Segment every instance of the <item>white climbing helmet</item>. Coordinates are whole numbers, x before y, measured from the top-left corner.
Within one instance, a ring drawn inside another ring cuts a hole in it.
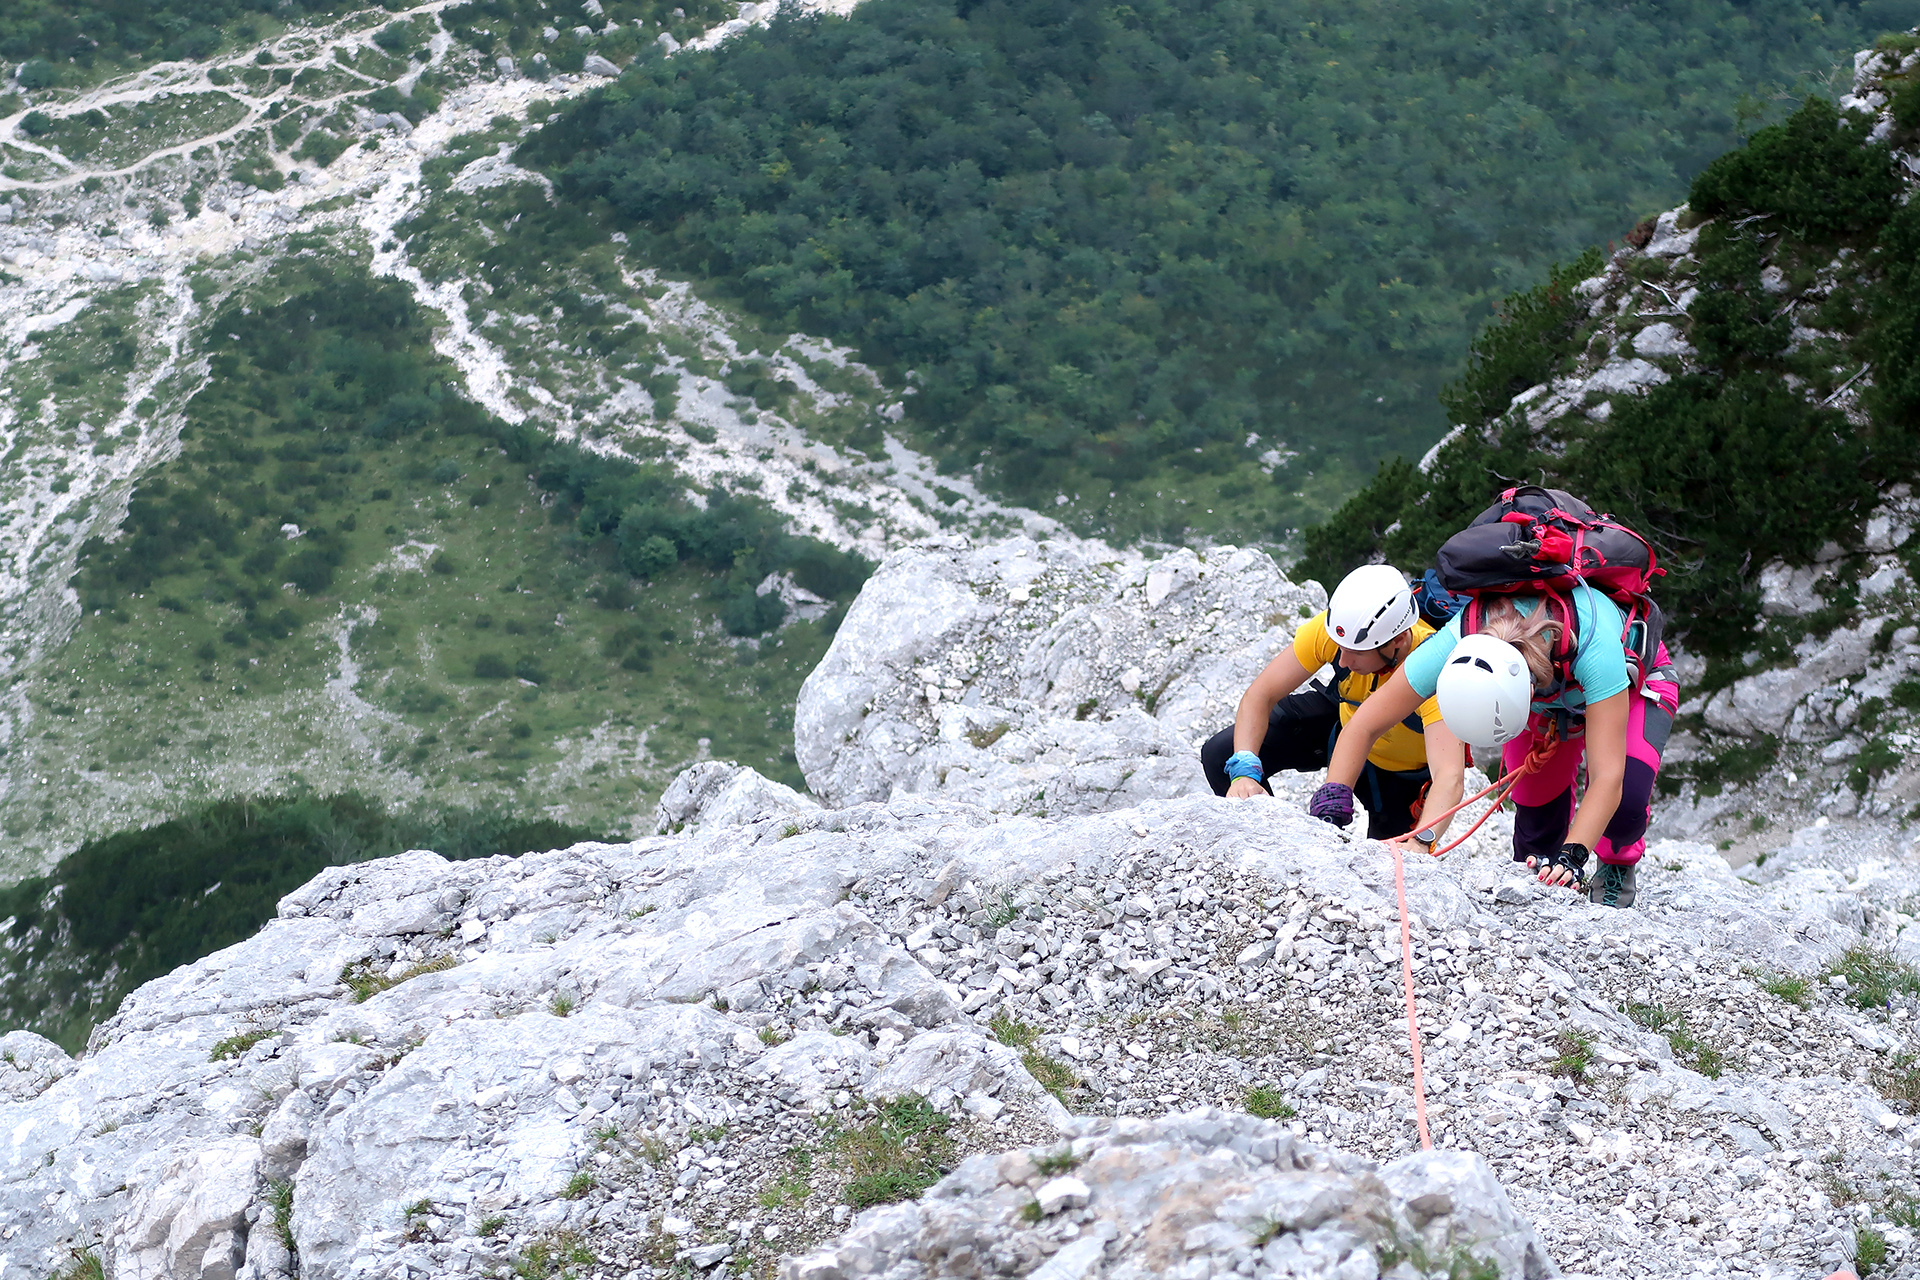
[[[1472,634],[1460,640],[1441,669],[1435,692],[1445,725],[1457,738],[1479,749],[1495,748],[1519,736],[1529,721],[1533,688],[1532,679],[1524,657],[1514,645],[1487,634]]]
[[[1338,646],[1363,652],[1380,648],[1412,628],[1418,614],[1411,587],[1398,570],[1386,564],[1364,565],[1348,574],[1333,592],[1327,611],[1327,628]]]

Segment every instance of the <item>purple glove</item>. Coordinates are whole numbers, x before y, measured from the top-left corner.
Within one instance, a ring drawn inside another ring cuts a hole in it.
[[[1352,788],[1343,784],[1329,782],[1316,791],[1309,802],[1308,811],[1312,816],[1342,828],[1349,826],[1354,819],[1354,794]]]

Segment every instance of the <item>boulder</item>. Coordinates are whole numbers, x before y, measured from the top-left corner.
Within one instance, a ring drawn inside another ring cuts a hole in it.
[[[655,830],[660,834],[703,825],[742,825],[759,820],[818,810],[817,802],[744,766],[722,761],[703,761],[687,768],[669,785],[655,809]]]
[[[805,683],[796,710],[796,754],[813,793],[837,807],[902,794],[944,794],[1001,812],[1086,813],[1205,790],[1194,749],[1227,722],[1245,685],[1289,641],[1297,624],[1325,604],[1319,586],[1291,584],[1264,552],[1220,547],[1204,558],[1184,549],[1154,562],[1124,557],[1103,548],[1022,538],[985,546],[957,539],[915,545],[888,558],[864,587],[822,661]]]

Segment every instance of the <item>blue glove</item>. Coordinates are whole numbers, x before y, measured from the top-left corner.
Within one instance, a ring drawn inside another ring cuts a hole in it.
[[[1308,810],[1310,815],[1344,829],[1352,823],[1354,816],[1354,794],[1352,788],[1343,784],[1329,782],[1316,791],[1309,802]]]

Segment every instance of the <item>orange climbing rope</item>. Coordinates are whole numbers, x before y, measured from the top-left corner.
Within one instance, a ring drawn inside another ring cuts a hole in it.
[[[1499,794],[1481,817],[1462,835],[1444,845],[1437,845],[1429,851],[1438,858],[1469,839],[1506,801],[1522,779],[1536,772],[1546,764],[1561,741],[1555,728],[1549,724],[1548,733],[1531,748],[1523,762],[1485,788],[1436,816],[1427,826],[1437,826],[1497,790]],[[1408,832],[1384,841],[1389,845],[1397,845],[1413,839],[1414,832]]]
[[[1405,885],[1405,866],[1402,847],[1414,834],[1410,832],[1384,841],[1393,854],[1400,932],[1403,987],[1412,1066],[1415,1117],[1422,1150],[1433,1149],[1427,1120],[1421,1038],[1418,1024],[1414,988],[1410,918]],[[1561,740],[1551,726],[1547,735],[1533,747],[1520,765],[1481,791],[1434,818],[1433,826],[1450,818],[1463,809],[1501,788],[1500,793],[1486,812],[1459,838],[1431,852],[1438,857],[1468,840],[1505,801],[1521,780],[1544,766]]]
[[[1404,861],[1399,841],[1389,841],[1393,853],[1400,924],[1403,986],[1411,1050],[1416,1121],[1422,1150],[1431,1150],[1432,1144],[1426,1113],[1421,1044],[1415,1004],[1411,956],[1410,915],[1406,898]]]

